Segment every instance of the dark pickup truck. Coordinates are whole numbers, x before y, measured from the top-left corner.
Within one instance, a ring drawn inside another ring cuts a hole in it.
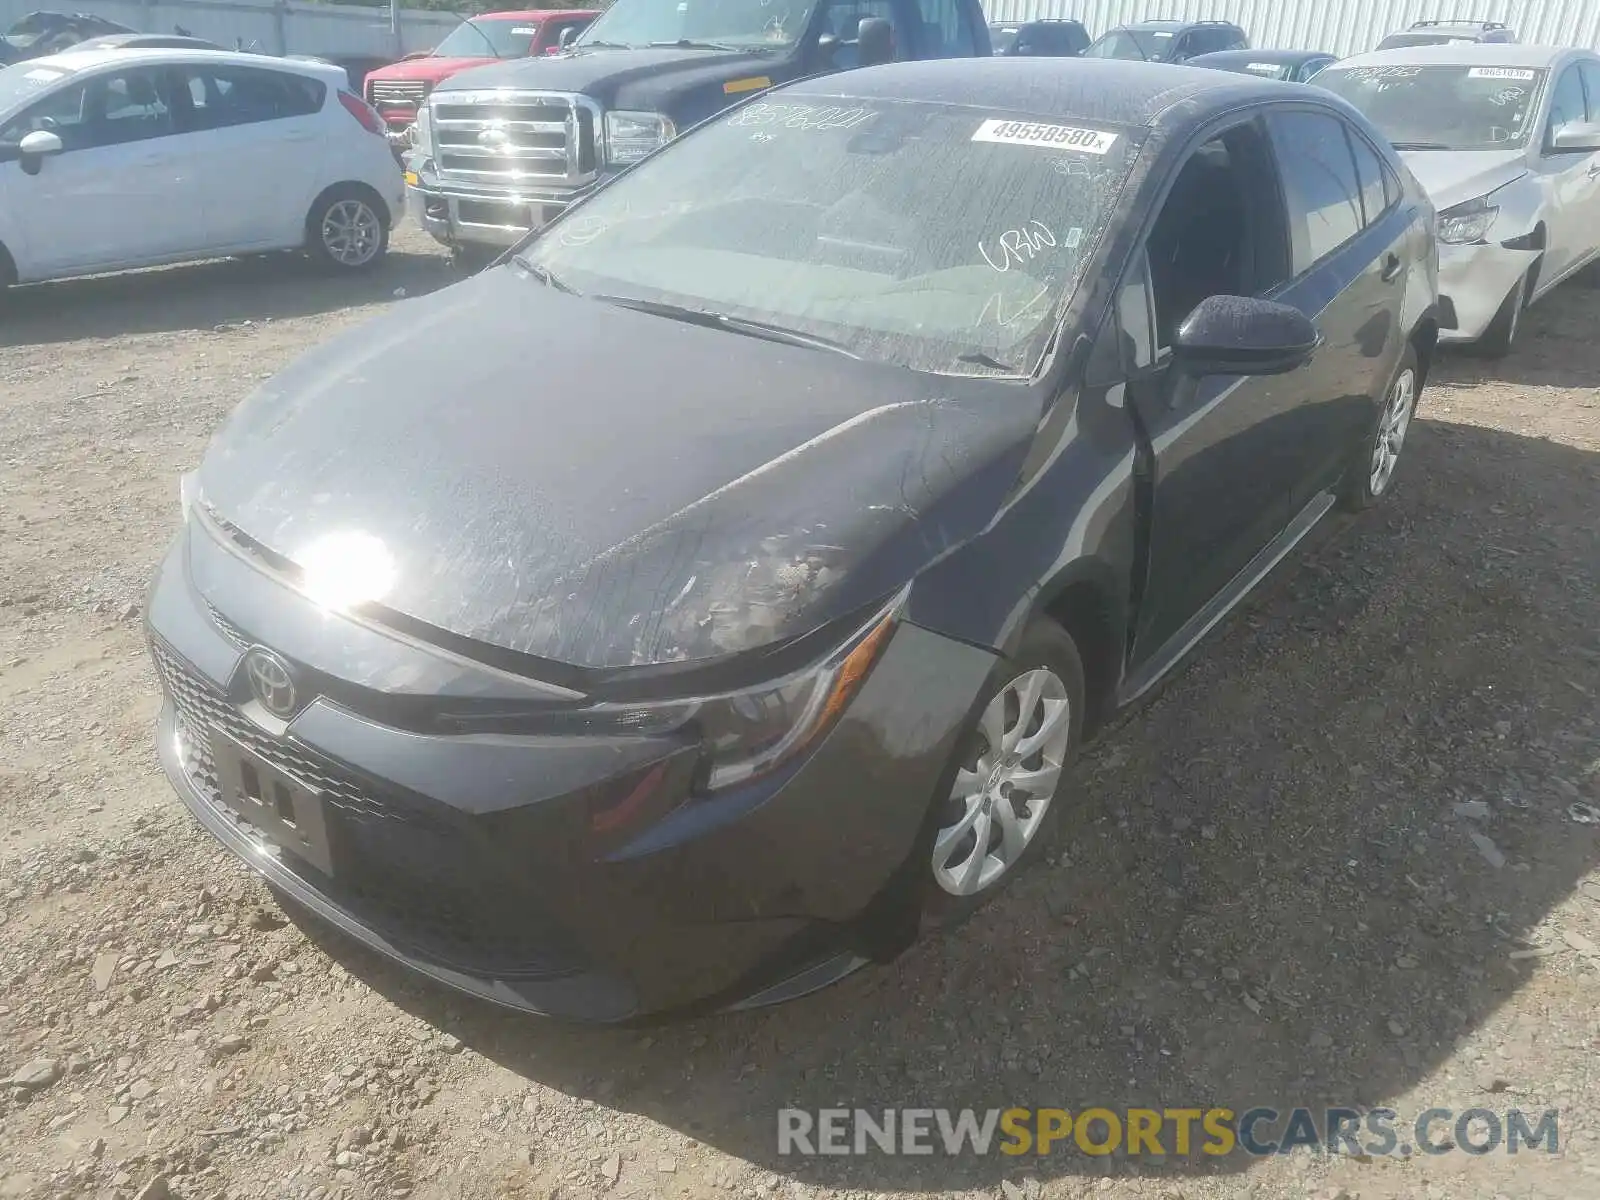
[[[419,115],[405,175],[410,205],[425,228],[439,241],[459,251],[508,246],[619,171],[642,158],[687,128],[756,92],[799,78],[888,61],[990,56],[989,30],[979,0],[619,0],[559,54],[466,70],[438,86]]]

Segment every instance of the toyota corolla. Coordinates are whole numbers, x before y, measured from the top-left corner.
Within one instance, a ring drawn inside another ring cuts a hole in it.
[[[148,629],[165,692],[159,747],[172,784],[201,823],[292,900],[432,978],[524,1010],[596,1021],[776,1002],[895,956],[925,927],[959,920],[1001,890],[1088,806],[1069,781],[1074,749],[1111,714],[1148,693],[1335,504],[1359,510],[1390,494],[1437,338],[1432,210],[1379,134],[1342,101],[1292,85],[1164,64],[1018,59],[895,64],[799,83],[752,98],[652,155],[483,272],[332,340],[245,399],[181,487],[183,525],[151,588]]]

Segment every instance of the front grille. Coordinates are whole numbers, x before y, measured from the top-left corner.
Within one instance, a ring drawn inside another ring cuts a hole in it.
[[[575,972],[581,963],[521,890],[521,880],[495,880],[469,834],[411,805],[387,802],[338,765],[266,732],[246,717],[227,697],[156,640],[151,651],[176,715],[178,757],[185,776],[218,814],[241,824],[223,800],[210,739],[218,732],[244,745],[273,766],[320,793],[328,805],[327,821],[340,849],[334,879],[290,853],[277,856],[278,863],[361,923],[417,956],[467,973],[541,979]]]
[[[576,188],[595,179],[598,163],[597,137],[601,110],[591,99],[577,94],[498,91],[490,92],[451,92],[432,97],[431,106],[434,162],[442,180],[514,190],[522,186]]]
[[[369,80],[367,85],[368,101],[375,107],[386,105],[409,106],[415,109],[426,99],[429,89],[428,83],[421,81],[377,81]]]

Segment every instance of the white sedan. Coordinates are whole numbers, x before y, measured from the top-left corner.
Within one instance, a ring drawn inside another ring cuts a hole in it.
[[[226,51],[112,49],[69,52],[33,60],[0,72],[0,285],[238,254],[301,248],[330,269],[357,270],[370,267],[386,253],[389,227],[404,211],[404,185],[377,114],[350,90],[341,67]]]
[[[1315,82],[1359,107],[1390,139],[1439,211],[1440,291],[1454,309],[1455,328],[1441,330],[1441,340],[1474,343],[1486,354],[1501,355],[1512,349],[1526,307],[1600,257],[1600,56],[1587,50],[1504,44],[1464,44],[1402,48],[1356,56],[1326,68]]]

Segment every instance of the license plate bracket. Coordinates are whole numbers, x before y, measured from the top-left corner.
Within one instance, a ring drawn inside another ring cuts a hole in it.
[[[323,794],[269,763],[264,758],[236,740],[221,733],[212,734],[212,756],[223,804],[254,832],[268,852],[280,851],[293,855],[330,877],[334,875],[334,855]]]

